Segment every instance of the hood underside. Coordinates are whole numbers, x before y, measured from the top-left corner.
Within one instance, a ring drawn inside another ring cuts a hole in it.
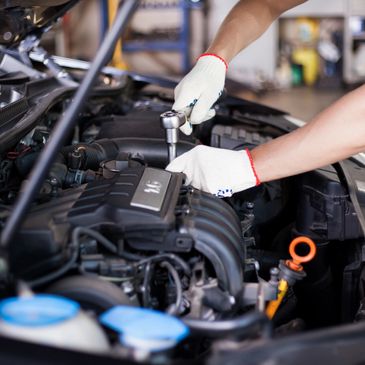
[[[54,22],[61,17],[72,7],[79,1],[77,0],[54,0],[50,1],[40,0],[29,0],[25,1],[15,0],[7,1],[0,1],[0,45],[3,45],[7,47],[13,47],[17,45],[30,34],[39,37]]]
[[[24,7],[22,8],[30,7],[41,6],[45,7],[56,6],[69,2],[69,0],[25,0],[27,1],[21,0],[6,0],[4,1],[0,1],[0,7],[1,9],[5,9],[15,7]]]

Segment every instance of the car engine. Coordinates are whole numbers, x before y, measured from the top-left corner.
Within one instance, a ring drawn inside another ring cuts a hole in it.
[[[113,177],[100,179],[64,193],[59,197],[37,207],[26,221],[18,237],[19,241],[27,240],[30,253],[39,252],[39,257],[26,255],[23,250],[18,253],[14,252],[14,259],[22,270],[18,275],[40,275],[42,270],[51,269],[44,254],[50,251],[53,255],[67,251],[67,237],[74,228],[87,235],[91,231],[91,238],[98,237],[95,232],[101,232],[112,241],[104,245],[104,240],[99,241],[105,252],[100,251],[93,240],[77,242],[75,250],[81,250],[81,266],[83,270],[107,277],[119,278],[120,282],[127,282],[130,277],[138,278],[138,265],[129,265],[129,261],[142,260],[152,265],[148,275],[152,279],[154,275],[152,264],[166,261],[174,263],[182,276],[186,276],[190,279],[200,277],[202,294],[205,289],[226,300],[226,307],[232,301],[238,300],[243,288],[243,269],[245,254],[240,222],[231,207],[225,203],[208,195],[182,185],[182,176],[170,173],[163,170],[141,166],[129,168],[126,163],[124,168],[113,172]],[[177,301],[176,283],[169,286],[160,301],[169,305],[171,300]],[[143,298],[144,305],[149,306],[152,299],[148,293],[151,288],[145,287]],[[217,277],[209,278],[204,261],[208,261]],[[180,295],[175,311],[182,312],[189,308],[184,308]],[[195,264],[189,265],[179,255],[187,256]],[[211,303],[212,306],[220,306],[220,303]],[[196,308],[197,314],[203,309]],[[184,289],[194,290],[190,286]],[[186,284],[193,285],[189,280]],[[162,288],[166,284],[161,282]]]

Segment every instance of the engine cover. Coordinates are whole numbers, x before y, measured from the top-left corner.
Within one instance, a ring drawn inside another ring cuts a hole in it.
[[[106,225],[113,226],[122,233],[123,237],[130,246],[137,249],[154,250],[186,251],[191,248],[192,242],[187,242],[183,236],[167,237],[170,231],[174,231],[175,217],[175,211],[182,183],[182,174],[172,174],[166,171],[152,168],[136,168],[125,170],[112,179],[98,181],[89,184],[69,211],[68,216],[68,221],[73,226],[84,226],[93,227]]]
[[[57,258],[67,257],[69,239],[72,229],[77,226],[90,227],[97,229],[111,229],[113,236],[122,237],[126,246],[140,251],[183,252],[198,251],[212,263],[222,288],[233,295],[239,294],[242,288],[242,275],[245,255],[240,223],[236,214],[230,206],[218,198],[205,194],[183,185],[183,175],[148,167],[126,168],[113,178],[99,180],[65,192],[62,196],[35,208],[29,215],[17,237],[19,244],[12,249],[11,260],[15,271],[20,274],[33,277],[50,268],[46,263],[58,263]]]

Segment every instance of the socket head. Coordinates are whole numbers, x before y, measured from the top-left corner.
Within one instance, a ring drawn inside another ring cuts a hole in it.
[[[185,113],[172,110],[164,113],[160,115],[160,119],[161,125],[164,129],[177,129],[183,125],[187,120]]]

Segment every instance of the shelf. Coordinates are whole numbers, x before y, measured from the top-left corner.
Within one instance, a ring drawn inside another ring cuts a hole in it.
[[[143,4],[139,5],[139,9],[144,10],[142,9],[155,10],[174,9],[180,9],[184,7],[188,9],[201,9],[202,7],[202,3],[200,2],[196,3],[186,2],[185,3],[178,5],[180,4]]]
[[[185,73],[190,69],[190,55],[189,51],[190,39],[190,28],[191,24],[190,15],[191,10],[197,9],[202,10],[205,2],[201,1],[178,0],[174,2],[147,3],[149,2],[143,3],[138,8],[142,10],[153,10],[176,9],[180,11],[181,15],[181,27],[178,36],[175,40],[162,39],[140,40],[125,40],[123,43],[123,52],[136,52],[143,51],[156,52],[161,51],[176,52],[180,52],[182,59],[182,72]]]
[[[185,42],[169,41],[125,41],[123,44],[123,51],[127,52],[150,51],[177,51],[186,50],[187,46]]]

